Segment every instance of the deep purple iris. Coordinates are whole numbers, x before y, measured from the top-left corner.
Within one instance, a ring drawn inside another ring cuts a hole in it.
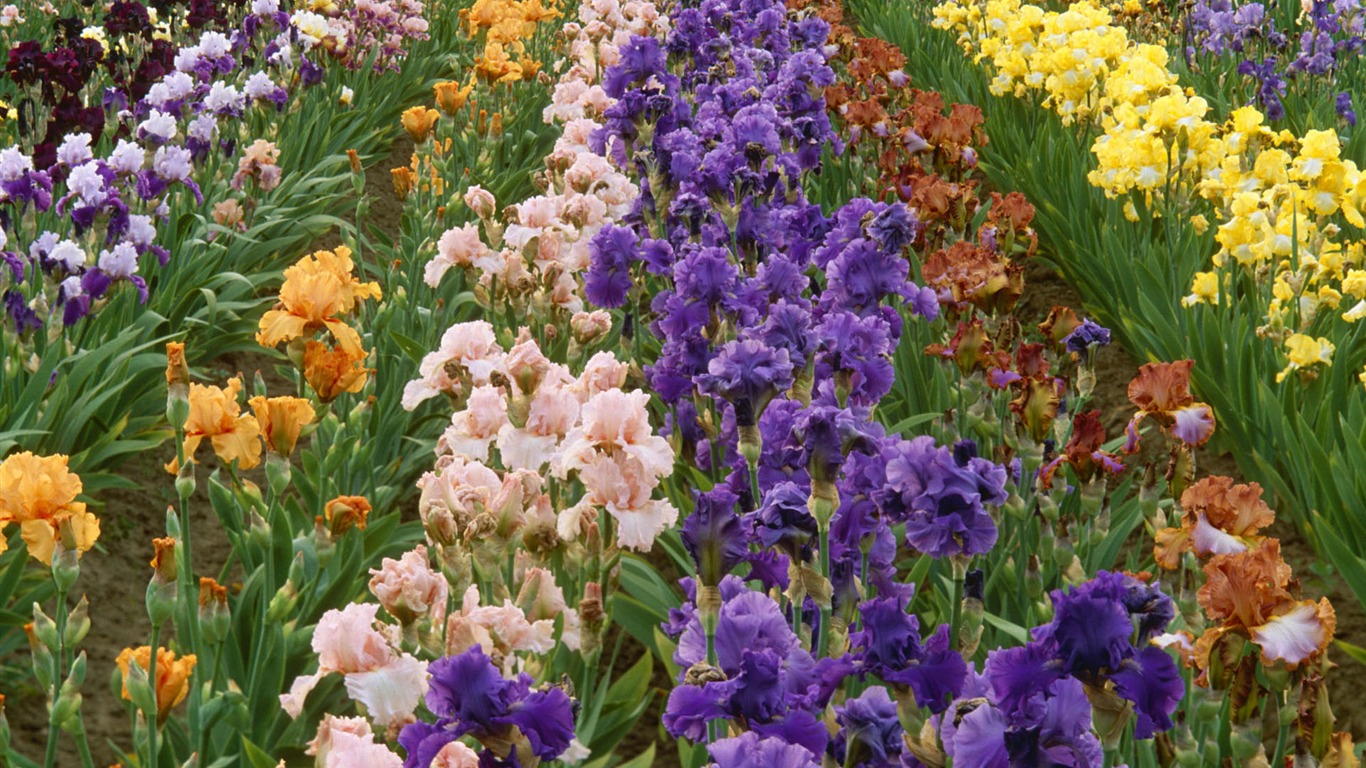
[[[477,645],[464,653],[439,659],[430,665],[430,687],[426,696],[427,708],[439,718],[434,723],[416,722],[404,727],[399,736],[399,743],[406,750],[405,768],[425,768],[446,744],[467,735],[500,752],[506,749],[504,745],[519,732],[531,751],[542,760],[554,760],[567,749],[574,734],[574,704],[560,687],[532,689],[530,676],[523,674],[511,679],[505,678]]]

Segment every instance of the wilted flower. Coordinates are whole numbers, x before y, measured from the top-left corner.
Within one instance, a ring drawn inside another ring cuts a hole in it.
[[[1039,479],[1043,489],[1051,487],[1054,474],[1064,464],[1071,466],[1081,482],[1088,482],[1101,473],[1118,474],[1124,469],[1117,456],[1102,449],[1105,442],[1105,431],[1100,419],[1100,411],[1088,411],[1076,415],[1073,420],[1072,434],[1061,454],[1041,468]]]

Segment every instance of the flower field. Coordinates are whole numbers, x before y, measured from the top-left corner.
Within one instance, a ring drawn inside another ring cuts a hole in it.
[[[1366,90],[1366,10],[1358,0],[1076,0],[101,0],[0,1],[0,767],[645,768],[1359,767],[1366,744],[1366,169],[1357,115]]]

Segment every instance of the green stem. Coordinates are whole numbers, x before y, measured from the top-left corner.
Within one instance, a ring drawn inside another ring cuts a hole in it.
[[[830,605],[820,607],[820,622],[817,632],[817,659],[825,658],[828,650],[832,610]],[[819,528],[819,543],[820,547],[819,558],[821,574],[828,582],[830,575],[830,563],[829,522],[821,522]]]
[[[160,722],[156,709],[157,697],[156,689],[158,650],[160,639],[161,629],[158,625],[152,628],[148,668],[148,682],[152,692],[154,711],[145,715],[148,732],[148,768],[157,768],[159,761],[159,748],[158,739]]]
[[[83,719],[78,717],[75,735],[78,750],[83,768],[93,768],[94,764],[93,757],[89,747],[87,734],[84,726]]]
[[[961,562],[956,558],[952,561],[953,581],[953,589],[951,609],[950,636],[954,649],[959,648],[959,631],[962,618],[962,606],[965,576],[967,562]]]
[[[1286,748],[1289,728],[1286,724],[1281,721],[1281,710],[1284,708],[1286,695],[1284,691],[1278,691],[1276,697],[1276,714],[1278,722],[1278,732],[1275,750],[1272,755],[1272,765],[1281,764],[1285,761],[1283,757]]]
[[[58,647],[53,655],[52,688],[49,701],[49,720],[44,761],[45,768],[53,768],[56,762],[57,744],[59,729],[53,717],[59,699],[63,677],[62,671],[65,652],[65,644],[63,639],[66,616],[66,591],[58,584],[56,590],[56,616]]]

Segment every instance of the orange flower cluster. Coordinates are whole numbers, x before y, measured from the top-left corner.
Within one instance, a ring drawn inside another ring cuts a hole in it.
[[[1302,599],[1291,569],[1282,559],[1279,541],[1258,534],[1274,521],[1274,513],[1261,498],[1262,488],[1255,483],[1237,484],[1228,477],[1209,476],[1193,484],[1181,495],[1182,516],[1179,527],[1168,527],[1155,532],[1155,559],[1163,568],[1178,569],[1182,553],[1192,552],[1203,561],[1204,582],[1197,592],[1197,601],[1210,623],[1198,639],[1170,635],[1162,640],[1185,648],[1187,660],[1200,671],[1198,683],[1224,689],[1235,683],[1246,689],[1256,664],[1292,670],[1322,657],[1335,632],[1336,616],[1327,597],[1317,601]],[[1249,642],[1257,648],[1258,655],[1244,653]]]
[[[941,305],[959,312],[967,311],[971,305],[988,312],[1009,312],[1017,303],[1024,289],[1023,265],[1000,255],[996,250],[968,241],[959,241],[948,248],[936,250],[926,260],[922,268],[922,277],[925,283],[940,296]]]
[[[260,464],[263,440],[267,449],[283,456],[291,454],[303,429],[316,416],[313,407],[307,400],[295,397],[253,397],[248,402],[253,413],[243,414],[241,401],[242,381],[240,377],[229,378],[225,387],[188,383],[188,415],[183,425],[183,456],[192,463],[199,446],[207,439],[220,462],[236,462],[240,469],[250,469]],[[189,371],[184,364],[184,343],[172,342],[167,345],[168,362],[167,379],[172,387],[184,386]],[[176,474],[181,467],[177,458],[164,466],[169,473]]]
[[[527,54],[526,41],[534,37],[541,23],[559,18],[562,14],[553,0],[548,3],[537,0],[477,0],[472,6],[458,12],[468,35],[472,39],[482,34],[484,38],[484,50],[475,60],[475,72],[490,83],[510,83],[535,78],[542,64]]]
[[[368,353],[362,348],[360,334],[345,320],[364,299],[379,300],[383,294],[376,282],[363,283],[354,276],[355,266],[348,248],[340,246],[333,251],[319,251],[303,258],[285,271],[278,303],[260,319],[257,342],[269,348],[288,341],[293,358],[302,363],[305,378],[321,401],[329,402],[343,392],[359,392],[368,378],[369,370],[362,365]],[[325,330],[335,343],[330,344],[312,337]]]
[[[1216,653],[1221,659],[1238,658],[1244,640],[1250,640],[1260,648],[1262,665],[1282,664],[1292,669],[1323,654],[1333,636],[1336,625],[1335,613],[1327,597],[1316,601],[1299,599],[1298,582],[1292,578],[1291,568],[1281,558],[1279,540],[1267,538],[1250,550],[1212,556],[1204,567],[1206,582],[1198,592],[1199,604],[1211,620],[1219,623],[1206,630],[1195,645],[1195,663],[1206,680]]]
[[[50,566],[58,541],[66,551],[83,553],[89,550],[100,535],[99,519],[86,509],[85,503],[75,500],[82,490],[81,478],[68,469],[68,458],[63,455],[40,457],[28,451],[12,455],[0,463],[0,552],[7,548],[6,530],[11,523],[18,523],[30,556]]]

